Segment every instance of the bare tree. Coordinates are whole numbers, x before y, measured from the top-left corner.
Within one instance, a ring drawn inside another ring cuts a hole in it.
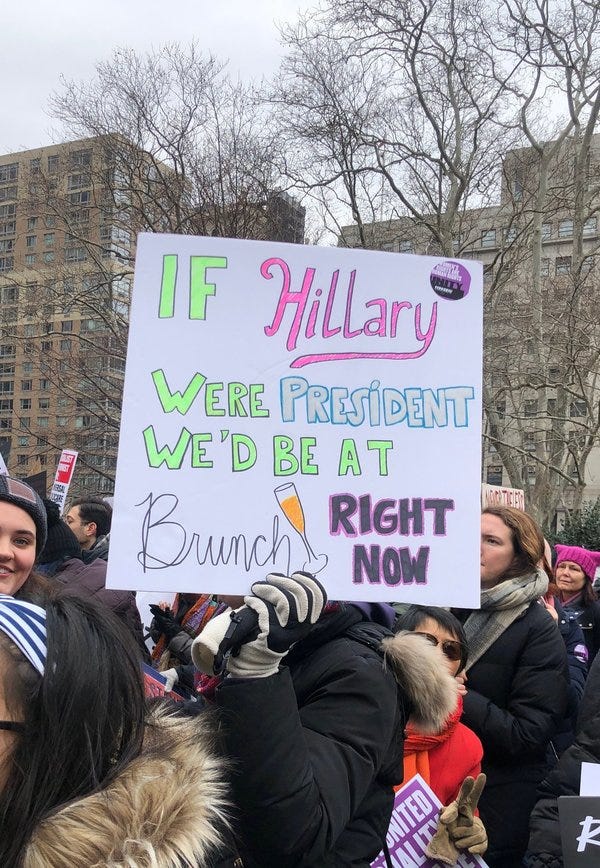
[[[286,201],[274,158],[280,143],[266,120],[265,109],[252,88],[231,80],[223,64],[200,54],[195,44],[185,48],[172,44],[142,56],[129,49],[116,50],[110,60],[97,65],[95,78],[87,83],[65,82],[52,101],[52,113],[61,125],[61,136],[76,140],[58,148],[56,161],[33,160],[27,183],[27,210],[53,238],[52,253],[15,275],[14,286],[19,297],[18,316],[3,327],[3,339],[16,342],[32,375],[33,401],[45,403],[44,390],[56,396],[56,425],[40,432],[37,417],[20,408],[15,425],[37,454],[70,444],[78,448],[85,473],[76,475],[83,487],[110,491],[114,477],[136,236],[139,231],[252,238],[279,238]],[[32,406],[27,398],[21,398],[21,406]]]
[[[592,301],[596,279],[594,222],[600,197],[596,184],[599,13],[597,3],[572,0],[505,0],[500,4],[428,0],[406,3],[383,0],[328,0],[310,21],[305,20],[285,34],[290,50],[276,97],[291,141],[297,143],[296,157],[286,168],[318,202],[342,244],[480,258],[486,263],[485,374],[486,450],[491,450],[512,485],[526,488],[528,507],[546,524],[560,507],[577,509],[586,488],[586,468],[597,443],[599,413],[597,384],[600,335],[594,321]],[[355,225],[343,227],[350,215]]]

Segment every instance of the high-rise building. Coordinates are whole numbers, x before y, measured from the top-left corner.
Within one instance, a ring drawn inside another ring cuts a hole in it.
[[[200,232],[303,243],[305,209],[284,191],[267,194],[262,204],[231,203],[231,215],[194,201],[194,193],[171,169],[118,135],[97,137],[0,156],[0,451],[11,473],[23,477],[47,470],[51,479],[62,447],[78,449],[80,456],[71,492],[105,493],[112,492],[116,460],[136,236],[138,231]]]
[[[562,510],[580,506],[581,500],[600,497],[600,321],[597,316],[600,239],[599,225],[600,201],[600,135],[595,135],[585,150],[579,141],[566,139],[544,166],[532,147],[507,152],[500,173],[498,204],[457,211],[452,220],[452,235],[444,247],[429,227],[440,224],[435,215],[424,214],[422,219],[406,217],[343,227],[338,243],[343,246],[481,260],[484,268],[484,407],[483,482],[525,488],[527,502],[548,524]]]
[[[46,469],[52,474],[63,446],[80,450],[80,462],[73,489],[100,492],[111,491],[115,465],[129,303],[134,238],[116,211],[111,153],[104,138],[96,138],[0,156],[0,449],[11,473],[24,477]]]

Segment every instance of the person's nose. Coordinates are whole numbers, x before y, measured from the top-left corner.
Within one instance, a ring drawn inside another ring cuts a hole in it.
[[[8,536],[4,534],[0,534],[0,561],[6,561],[12,558],[12,550]]]

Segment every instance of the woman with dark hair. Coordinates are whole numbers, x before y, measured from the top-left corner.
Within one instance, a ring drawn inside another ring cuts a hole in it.
[[[600,566],[600,552],[591,551],[581,547],[556,544],[555,548],[556,552],[555,580],[558,591],[557,597],[568,620],[576,622],[582,629],[585,643],[588,651],[588,667],[592,663],[600,647],[600,603],[593,588],[593,583],[597,567]]]
[[[0,594],[0,865],[12,868],[60,868],[101,865],[172,868],[203,865],[219,843],[223,823],[223,789],[217,761],[209,754],[205,718],[174,717],[158,705],[156,712],[147,715],[138,652],[131,638],[111,612],[91,601],[52,588],[41,606]]]
[[[441,649],[446,666],[451,675],[459,681],[460,690],[456,707],[437,733],[425,733],[409,719],[404,746],[404,784],[417,773],[428,783],[443,805],[447,805],[457,797],[466,776],[476,777],[480,773],[483,749],[479,738],[460,721],[463,708],[462,694],[466,693],[462,675],[467,661],[468,649],[463,628],[457,618],[450,612],[441,608],[425,606],[411,606],[396,619],[395,630],[406,630],[424,635],[429,641]]]
[[[523,511],[509,507],[491,507],[483,511],[481,534],[481,605],[479,610],[455,610],[463,624],[469,646],[468,677],[462,721],[480,737],[484,751],[482,767],[488,782],[479,803],[480,814],[489,836],[489,848],[486,859],[491,868],[512,868],[520,863],[527,845],[529,815],[536,801],[536,790],[546,771],[546,750],[566,709],[568,678],[565,648],[556,624],[543,606],[537,604],[548,588],[548,577],[538,565],[544,555],[544,538],[535,521]]]

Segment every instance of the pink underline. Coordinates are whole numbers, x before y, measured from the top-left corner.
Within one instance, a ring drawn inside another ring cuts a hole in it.
[[[290,368],[300,368],[310,364],[331,361],[339,361],[357,359],[405,360],[418,358],[423,354],[424,350],[420,350],[410,353],[343,353],[319,354],[300,356],[291,363]]]

